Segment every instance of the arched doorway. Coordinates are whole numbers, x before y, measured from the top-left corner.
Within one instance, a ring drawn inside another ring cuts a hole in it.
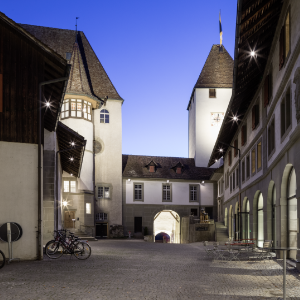
[[[258,197],[257,214],[257,239],[258,243],[257,243],[259,247],[263,247],[264,237],[264,224],[263,205],[263,197],[261,192]]]
[[[250,239],[250,220],[249,216],[250,210],[250,206],[249,199],[246,197],[245,196],[243,203],[243,210],[241,213],[242,233],[241,237],[243,238],[241,239]]]
[[[228,211],[226,206],[225,211],[224,224],[227,228],[228,222],[228,218],[227,220],[228,216]]]
[[[233,238],[232,232],[233,230],[232,226],[233,224],[233,211],[232,206],[231,204],[229,208],[228,221],[228,234],[229,238]]]
[[[235,240],[238,240],[239,223],[238,213],[239,211],[239,202],[237,201],[235,206],[234,221],[234,228],[233,233],[234,233],[233,235]]]
[[[165,239],[168,239],[170,243],[180,243],[180,218],[178,214],[174,211],[172,210],[163,210],[156,214],[154,218],[153,229],[155,240],[160,241],[161,237],[165,236]],[[155,238],[158,237],[158,239]]]
[[[276,246],[276,191],[275,184],[273,180],[271,180],[269,184],[268,190],[267,205],[267,234],[268,240],[272,240],[273,242],[273,246]]]
[[[291,247],[297,247],[297,206],[296,189],[297,191],[296,176],[295,170],[296,169],[292,168],[289,175],[288,186],[288,192],[287,196],[288,206],[288,246]],[[289,257],[293,259],[296,259],[297,251],[293,250],[289,252]]]
[[[158,243],[170,243],[170,237],[167,233],[163,232],[158,233],[155,237],[155,242]]]

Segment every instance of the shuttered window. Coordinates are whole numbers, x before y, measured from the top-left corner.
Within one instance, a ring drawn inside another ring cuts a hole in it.
[[[233,191],[235,188],[235,173],[234,171],[232,175],[233,179]]]
[[[262,166],[262,144],[260,141],[257,145],[257,171],[259,171],[259,170]]]
[[[237,138],[234,142],[234,148],[235,146],[234,151],[234,156],[235,158],[238,154],[238,140]]]
[[[268,155],[271,155],[273,151],[275,148],[275,125],[274,118],[273,120],[268,128]]]
[[[216,89],[209,89],[209,98],[216,98]]]
[[[257,126],[259,123],[259,105],[257,104],[253,106],[252,111],[252,130],[254,130]]]
[[[246,178],[249,178],[250,176],[250,159],[249,154],[246,158]]]
[[[251,164],[252,176],[256,171],[256,156],[255,149],[252,149],[251,154]]]
[[[245,125],[243,125],[241,131],[241,145],[244,146],[247,141],[247,126]]]
[[[246,181],[245,180],[245,160],[243,160],[242,165],[242,182]]]
[[[291,124],[291,105],[290,88],[288,88],[287,92],[284,99],[282,100],[281,105],[281,135],[282,137],[289,128]]]

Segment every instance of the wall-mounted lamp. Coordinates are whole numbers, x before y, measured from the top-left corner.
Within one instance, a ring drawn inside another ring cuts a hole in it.
[[[64,200],[62,203],[65,208],[68,204],[68,202]]]
[[[131,181],[130,177],[128,180],[129,181]]]
[[[167,180],[167,183],[169,183],[169,180]]]

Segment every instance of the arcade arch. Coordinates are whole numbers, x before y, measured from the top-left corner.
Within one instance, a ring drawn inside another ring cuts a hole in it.
[[[172,210],[162,210],[155,215],[153,223],[153,228],[154,238],[159,235],[162,235],[167,234],[169,237],[169,242],[172,243],[180,243],[180,219],[179,214]],[[165,233],[163,234],[160,233]]]

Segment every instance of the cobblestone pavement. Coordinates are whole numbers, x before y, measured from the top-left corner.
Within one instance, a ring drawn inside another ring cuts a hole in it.
[[[164,300],[185,299],[256,299],[278,299],[282,294],[282,261],[260,262],[229,262],[207,259],[202,244],[198,243],[182,245],[176,244],[162,244],[148,243],[141,240],[102,240],[90,242],[92,249],[92,255],[87,261],[80,261],[73,257],[65,255],[59,259],[51,260],[45,257],[43,261],[35,261],[13,262],[0,270],[0,299],[109,299],[160,299]],[[287,288],[289,299],[300,299],[300,272],[289,267],[287,274]]]

